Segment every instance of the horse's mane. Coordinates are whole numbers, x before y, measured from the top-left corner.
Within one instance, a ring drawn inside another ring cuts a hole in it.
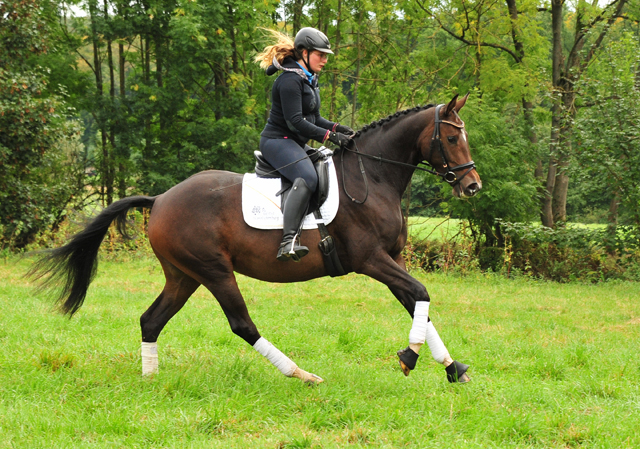
[[[367,125],[365,125],[355,133],[354,137],[359,137],[363,133],[371,129],[374,129],[378,127],[399,117],[407,115],[413,112],[417,112],[431,108],[436,105],[431,104],[422,106],[418,106],[411,108],[405,110],[399,111],[384,118],[374,121]]]

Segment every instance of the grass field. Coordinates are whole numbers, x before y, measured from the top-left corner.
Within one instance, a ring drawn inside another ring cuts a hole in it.
[[[413,216],[408,218],[408,232],[414,241],[428,240],[447,241],[456,236],[462,231],[461,224],[467,223],[463,220],[456,219],[445,217],[425,217]],[[607,225],[599,224],[585,224],[570,222],[567,227],[574,228],[604,229]],[[467,237],[471,235],[467,228]]]
[[[453,219],[446,217],[409,217],[408,224],[408,232],[410,236],[414,241],[429,240],[447,241],[458,234],[461,230],[460,225],[461,220],[457,219]]]
[[[406,346],[412,321],[384,286],[357,274],[294,285],[266,284],[246,278],[238,279],[252,316],[263,335],[305,369],[324,377],[326,383],[310,388],[285,377],[232,332],[215,300],[200,288],[160,336],[160,373],[152,378],[141,378],[139,318],[164,285],[158,263],[151,260],[102,263],[85,305],[71,321],[53,312],[49,301],[33,295],[31,288],[21,277],[31,261],[0,260],[0,448],[329,448],[360,447],[391,448],[568,448],[640,448],[640,363],[637,355],[640,332],[640,283],[558,284],[477,274],[465,277],[415,273],[432,295],[431,316],[453,357],[470,364],[471,384],[448,385],[442,368],[424,350],[416,370],[406,379],[398,367],[395,351]]]

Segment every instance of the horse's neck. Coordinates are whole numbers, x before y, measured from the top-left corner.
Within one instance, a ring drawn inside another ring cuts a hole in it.
[[[416,166],[422,158],[418,146],[418,139],[424,128],[426,118],[420,113],[403,119],[385,131],[385,127],[368,132],[356,141],[359,152],[386,159]],[[387,184],[400,196],[405,192],[414,171],[411,167],[397,165],[386,162],[377,162],[368,158],[363,158],[368,160],[366,164],[367,175],[379,183]]]

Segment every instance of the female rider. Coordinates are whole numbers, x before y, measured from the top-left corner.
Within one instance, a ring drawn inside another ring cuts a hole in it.
[[[297,33],[294,42],[289,36],[273,31],[269,31],[279,39],[276,44],[267,47],[255,58],[262,68],[266,69],[268,76],[282,70],[272,87],[272,104],[269,118],[265,127],[261,134],[260,149],[265,159],[293,184],[283,207],[283,238],[277,253],[277,259],[281,261],[298,261],[310,251],[299,243],[299,231],[310,199],[317,186],[317,174],[304,149],[306,143],[310,138],[324,144],[327,140],[339,146],[346,144],[354,132],[351,128],[327,120],[319,115],[320,101],[317,76],[327,62],[328,54],[332,54],[329,41],[325,34],[313,28],[303,28]]]

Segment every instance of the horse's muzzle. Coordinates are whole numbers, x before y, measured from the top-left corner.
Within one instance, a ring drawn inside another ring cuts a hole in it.
[[[481,190],[482,186],[481,184],[476,182],[473,182],[469,184],[470,185],[464,187],[463,192],[464,196],[473,197],[477,192]]]
[[[459,184],[453,188],[454,197],[455,196],[459,198],[472,197],[474,196],[481,190],[482,186],[481,182],[472,181],[467,185],[463,186],[462,184]]]

